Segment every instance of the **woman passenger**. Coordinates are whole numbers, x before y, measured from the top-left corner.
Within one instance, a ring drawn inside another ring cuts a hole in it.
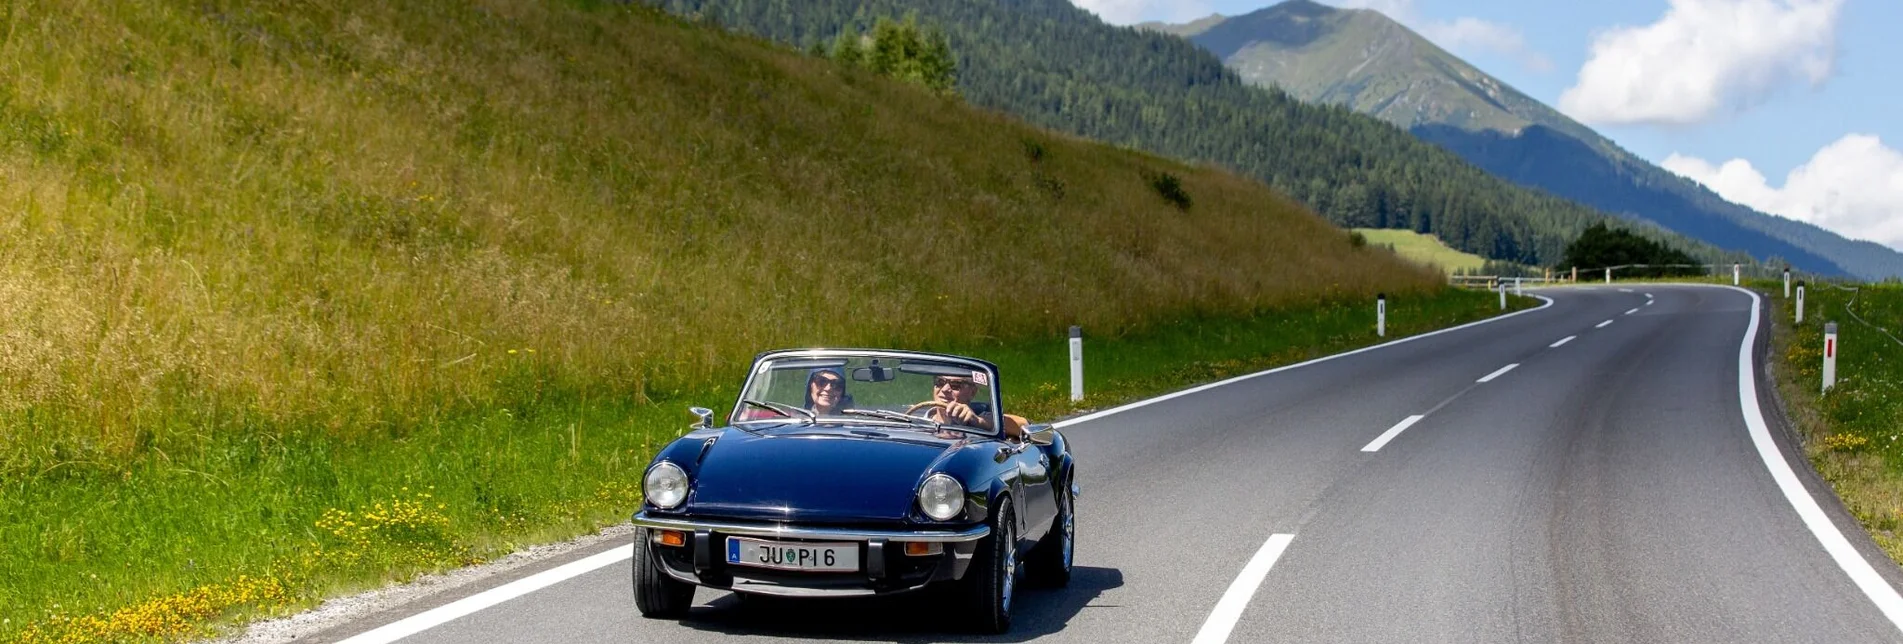
[[[850,408],[853,403],[851,397],[845,391],[845,380],[842,370],[835,368],[823,368],[810,371],[804,407],[819,416],[839,415],[840,410]]]

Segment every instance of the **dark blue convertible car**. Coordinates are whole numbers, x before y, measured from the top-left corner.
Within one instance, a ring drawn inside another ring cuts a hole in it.
[[[803,597],[886,595],[930,588],[953,595],[961,609],[953,613],[983,632],[1002,633],[1010,628],[1013,593],[1020,579],[1057,587],[1068,583],[1074,550],[1075,461],[1059,431],[1003,411],[996,365],[972,358],[930,353],[853,349],[810,349],[767,352],[757,357],[725,425],[717,427],[710,409],[693,408],[700,420],[691,431],[660,450],[643,475],[644,506],[637,513],[633,582],[637,607],[645,617],[676,618],[686,615],[696,585],[749,594]]]

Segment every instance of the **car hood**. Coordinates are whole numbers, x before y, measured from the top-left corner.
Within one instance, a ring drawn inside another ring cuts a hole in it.
[[[843,524],[905,521],[912,513],[918,483],[964,441],[936,439],[916,431],[886,428],[791,427],[756,434],[730,428],[700,457],[687,512],[695,516],[811,523]]]

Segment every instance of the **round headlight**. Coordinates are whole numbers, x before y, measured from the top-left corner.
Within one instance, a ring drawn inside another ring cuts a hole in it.
[[[670,462],[664,461],[649,470],[645,478],[643,492],[649,502],[662,509],[671,509],[679,506],[685,499],[688,488],[688,478],[679,467]]]
[[[927,516],[935,520],[944,521],[956,517],[962,510],[965,502],[963,486],[956,479],[942,473],[929,476],[920,487],[918,497],[921,509]]]

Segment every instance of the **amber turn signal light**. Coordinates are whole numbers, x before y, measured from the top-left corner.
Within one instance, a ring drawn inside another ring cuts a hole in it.
[[[670,530],[660,530],[655,533],[654,542],[663,545],[677,547],[684,546],[686,542],[685,533],[680,531]]]
[[[908,556],[924,556],[938,554],[941,550],[940,545],[936,543],[924,542],[906,542],[904,548],[904,553]]]

